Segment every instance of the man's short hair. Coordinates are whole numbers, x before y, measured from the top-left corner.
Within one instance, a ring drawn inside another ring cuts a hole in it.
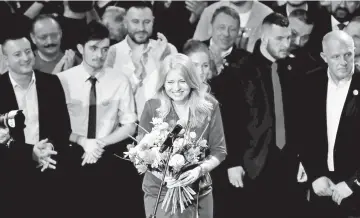
[[[88,42],[92,40],[102,40],[108,38],[109,38],[109,30],[103,24],[99,22],[94,20],[95,21],[92,21],[88,24],[86,32],[86,36],[81,43],[84,45]]]
[[[103,21],[108,18],[116,22],[122,22],[126,13],[125,9],[124,9],[120,7],[114,6],[110,6],[108,7],[107,7],[102,17],[102,19]]]
[[[150,1],[134,1],[132,2],[130,3],[132,4],[127,5],[127,10],[125,11],[129,11],[132,8],[142,9],[149,8],[152,12],[153,7]]]
[[[236,10],[227,6],[222,6],[218,8],[217,8],[214,13],[211,20],[211,24],[213,23],[215,19],[219,14],[223,13],[231,17],[239,22],[240,25],[240,17]]]
[[[305,10],[301,9],[297,9],[293,11],[289,14],[289,18],[290,17],[296,18],[301,21],[305,24],[310,25],[314,25],[315,21],[314,16],[313,18],[312,14]]]
[[[289,22],[288,18],[283,15],[279,13],[274,12],[265,17],[262,23],[262,25],[276,25],[282,27],[287,27],[289,26]]]
[[[57,19],[54,15],[50,14],[41,14],[37,16],[36,16],[33,21],[31,27],[31,32],[34,33],[34,29],[35,25],[38,21],[46,20],[47,19],[51,19],[55,21],[60,29],[61,29],[61,27]]]

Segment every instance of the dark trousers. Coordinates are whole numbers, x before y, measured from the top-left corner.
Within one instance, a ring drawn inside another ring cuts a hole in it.
[[[115,153],[120,156],[123,156],[123,152],[126,147],[124,143],[108,146],[102,156],[96,164],[92,164],[81,166],[81,158],[83,151],[81,147],[74,148],[74,153],[77,157],[77,163],[75,167],[74,180],[73,200],[75,205],[73,208],[77,217],[144,217],[143,196],[141,189],[141,183],[142,177],[138,175],[136,170],[132,163],[128,161],[120,159],[113,154]]]
[[[290,158],[276,147],[270,148],[266,163],[264,168],[258,177],[253,180],[246,176],[244,179],[244,188],[235,188],[229,183],[226,169],[222,169],[223,175],[222,174],[223,181],[219,182],[219,177],[215,177],[213,195],[214,193],[214,209],[216,218],[227,217],[231,218],[244,217],[248,218],[281,217],[306,217],[308,211],[307,208],[305,192],[302,188],[296,181],[297,165],[295,160],[290,155]],[[219,171],[215,173],[221,174]]]

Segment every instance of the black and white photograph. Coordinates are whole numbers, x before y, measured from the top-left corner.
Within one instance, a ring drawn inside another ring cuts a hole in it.
[[[0,217],[11,218],[258,218],[360,218],[360,1],[341,0],[296,1],[168,0],[122,1],[102,0],[94,1],[52,0],[30,1],[0,0],[0,136]]]

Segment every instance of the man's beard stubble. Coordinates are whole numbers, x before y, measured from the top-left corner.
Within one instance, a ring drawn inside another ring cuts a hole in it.
[[[145,39],[142,41],[138,41],[135,36],[138,32],[132,33],[128,32],[128,35],[132,40],[133,41],[137,44],[146,44],[148,43],[150,38],[150,34],[149,33],[145,31],[143,32],[146,32],[147,36],[146,39]]]

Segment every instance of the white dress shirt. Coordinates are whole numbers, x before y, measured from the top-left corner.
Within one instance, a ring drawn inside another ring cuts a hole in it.
[[[346,78],[337,84],[335,83],[328,72],[328,76],[329,80],[328,81],[327,96],[326,111],[327,125],[328,147],[328,151],[327,162],[329,171],[335,171],[334,162],[334,149],[336,138],[338,128],[343,108],[349,89],[351,82],[351,78]]]
[[[112,133],[120,124],[127,124],[136,122],[137,119],[135,109],[134,99],[130,84],[126,76],[109,68],[105,68],[95,76],[97,78],[96,87],[97,112],[96,115],[96,138],[100,138],[105,137]],[[72,130],[76,134],[84,136],[87,136],[89,115],[89,102],[91,83],[88,79],[90,76],[85,69],[83,63],[58,74],[57,74],[62,84],[65,93],[67,106],[69,112]]]
[[[32,78],[28,87],[24,89],[13,79],[10,71],[9,75],[11,83],[13,87],[15,93],[18,106],[20,110],[22,110],[25,117],[25,123],[26,127],[24,129],[25,143],[35,145],[39,140],[39,124],[38,103],[38,99],[36,86],[36,82],[35,73],[32,74]]]
[[[331,16],[331,22],[332,30],[339,30],[338,24],[340,24],[340,22],[333,16]],[[343,24],[348,25],[349,23],[349,21],[345,21],[347,22],[343,22]]]
[[[138,119],[140,119],[144,106],[146,101],[154,97],[156,91],[156,87],[159,75],[158,72],[158,67],[153,58],[154,53],[151,52],[156,45],[156,40],[150,39],[148,46],[144,52],[144,53],[148,51],[148,58],[145,67],[146,75],[142,82],[142,84],[139,88],[138,86],[141,81],[135,76],[135,66],[132,60],[132,50],[130,46],[127,41],[129,36],[126,36],[126,38],[120,42],[112,46],[107,57],[106,66],[112,67],[115,71],[125,74],[128,78],[131,84],[135,96],[136,110],[137,108]],[[168,43],[171,53],[176,53],[177,51],[175,47],[169,43]]]

